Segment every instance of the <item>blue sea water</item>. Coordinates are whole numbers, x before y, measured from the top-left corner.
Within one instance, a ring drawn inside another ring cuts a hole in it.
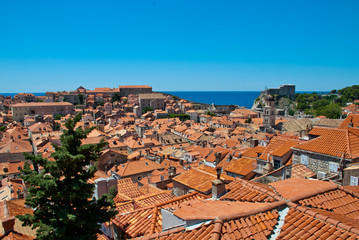
[[[17,94],[19,93],[0,93],[0,95],[9,96],[13,97]],[[44,92],[42,93],[32,93],[36,96],[44,96],[47,94]]]
[[[217,105],[235,105],[242,106],[247,108],[251,108],[255,99],[260,95],[260,91],[164,91],[164,92],[178,97],[184,99],[200,103],[211,104],[213,103]],[[0,93],[0,95],[9,96],[13,97],[18,93]],[[36,96],[45,96],[45,93],[32,93]],[[314,91],[300,91],[297,93],[311,93]],[[329,93],[327,92],[316,92],[319,93]]]
[[[188,100],[200,103],[211,104],[213,103],[217,105],[235,105],[242,106],[247,108],[251,108],[253,104],[255,99],[260,95],[260,91],[163,91],[166,93]],[[313,93],[313,91],[299,91],[296,93]],[[327,92],[316,92],[319,94],[329,93]]]
[[[251,108],[254,101],[260,94],[260,91],[166,91],[166,93],[188,100],[200,103],[211,104],[213,103],[217,105],[237,105],[246,107]]]

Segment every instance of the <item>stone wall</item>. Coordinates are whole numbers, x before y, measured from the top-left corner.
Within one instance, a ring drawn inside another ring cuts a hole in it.
[[[329,168],[330,161],[331,162],[339,164],[340,164],[340,159],[329,156],[325,156],[313,153],[309,153],[296,150],[294,150],[293,155],[293,164],[296,164],[301,163],[301,155],[303,154],[307,156],[308,156],[308,163],[307,167],[311,170],[316,173],[319,171],[327,173],[332,173]],[[338,172],[339,174],[339,169]]]

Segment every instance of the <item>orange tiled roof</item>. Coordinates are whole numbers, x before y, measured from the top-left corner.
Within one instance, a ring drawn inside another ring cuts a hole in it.
[[[146,159],[142,159],[137,161],[132,161],[122,164],[118,166],[117,167],[116,173],[121,176],[124,177],[125,177],[137,174],[142,173],[153,171],[157,169],[161,169],[162,167],[161,165],[152,161]]]
[[[353,127],[359,127],[359,114],[354,114],[350,113],[344,121],[340,124],[338,128],[340,129],[344,129],[348,128],[350,121],[353,125]]]
[[[203,200],[194,200],[192,201],[185,202],[175,207],[173,213],[178,217],[185,220],[209,220],[214,219],[218,217],[224,217],[228,215],[233,214],[237,215],[242,214],[248,211],[254,210],[260,208],[267,207],[269,203],[261,202],[245,202],[235,201],[237,202],[229,201]]]
[[[195,193],[188,194],[157,205],[153,207],[149,207],[140,209],[125,213],[121,213],[111,220],[115,225],[119,227],[124,231],[131,237],[137,237],[162,231],[162,217],[160,209],[169,207],[172,208],[180,203],[193,199],[202,199],[205,197],[199,194],[195,192]]]
[[[141,196],[141,194],[138,190],[136,185],[134,184],[130,178],[126,178],[118,180],[117,184],[118,192],[119,193],[128,197],[133,198]]]
[[[273,137],[270,142],[263,152],[263,153],[259,158],[263,160],[268,160],[268,155],[272,155],[273,152],[278,152],[276,153],[277,155],[275,156],[283,156],[286,152],[290,151],[290,147],[294,145],[294,146],[298,144],[298,142],[294,140],[294,141],[287,138],[281,137]]]
[[[293,178],[309,178],[317,175],[315,173],[305,166],[301,164],[294,164],[296,165],[292,165],[291,176]]]
[[[154,205],[169,201],[172,199],[171,195],[166,192],[159,192],[161,193],[156,193],[151,195],[143,196],[136,198],[135,200],[139,207],[144,208],[150,206],[154,206]]]
[[[285,222],[278,237],[280,239],[312,239],[310,240],[319,239],[356,239],[355,234],[343,229],[341,229],[335,225],[331,224],[316,217],[301,211],[294,208],[290,208],[285,218]]]
[[[349,218],[351,218],[355,223],[355,219],[359,219],[359,198],[355,197],[348,193],[344,191],[338,189],[336,190],[330,191],[308,198],[298,201],[301,205],[313,208],[317,208],[344,215]]]
[[[290,150],[291,152],[291,147],[294,147],[298,145],[300,143],[296,141],[289,141],[287,142],[286,142],[273,151],[272,150],[271,155],[281,157],[285,154],[289,152]]]
[[[216,179],[217,179],[216,172],[215,174],[215,169],[208,167],[204,165],[199,166],[201,167],[196,168],[192,168],[189,170],[174,178],[173,180],[178,182],[190,188],[198,191],[204,193],[209,193],[212,188],[212,181]],[[227,174],[223,173],[221,175],[221,179],[227,180],[230,181],[234,179],[235,178],[229,177]]]
[[[241,153],[241,156],[253,158],[257,158],[260,153],[260,155],[264,152],[265,148],[266,147],[262,146],[258,145],[258,146],[251,148],[250,148],[247,150]]]
[[[252,183],[237,178],[236,180],[230,183],[226,186],[227,193],[221,197],[221,199],[226,200],[242,201],[253,202],[273,202],[277,200],[273,197],[274,196],[268,194],[268,190],[257,186]]]
[[[237,239],[261,239],[265,240],[269,238],[273,231],[278,221],[278,217],[279,215],[277,210],[272,210],[261,213],[258,213],[254,215],[225,221],[220,219],[214,220],[207,224],[203,224],[197,228],[191,230],[187,230],[183,227],[160,233],[149,235],[139,238],[140,239],[152,240],[153,239],[164,240],[183,239],[190,240],[205,239],[203,240],[212,239],[222,239],[226,240]]]
[[[239,159],[232,159],[229,163],[224,169],[224,171],[233,173],[245,176],[249,175],[256,167],[255,162],[256,164],[256,160],[250,158],[244,157],[243,157]]]
[[[286,199],[290,199],[292,200],[297,198],[302,199],[312,195],[331,190],[336,189],[337,185],[331,182],[326,182],[322,181],[305,179],[299,178],[292,178],[288,179],[275,182],[270,183],[269,186],[275,188],[276,192],[282,195]]]
[[[359,157],[359,129],[352,128],[344,129],[340,129],[319,127],[315,127],[310,133],[312,135],[318,135],[320,136],[311,140],[300,144],[294,147],[296,149],[304,150],[323,154],[338,157],[342,157],[345,153],[345,157],[350,159],[354,158]]]
[[[16,232],[10,232],[4,235],[0,235],[0,239],[5,240],[33,240],[34,238],[34,237],[23,234]]]

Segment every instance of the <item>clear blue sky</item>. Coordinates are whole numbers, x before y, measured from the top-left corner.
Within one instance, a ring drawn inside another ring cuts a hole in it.
[[[359,1],[335,0],[311,1],[261,1],[159,0],[151,1],[129,0],[125,1],[115,0],[70,0],[53,1],[45,0],[0,0],[0,72],[1,92],[41,92],[49,90],[72,90],[81,85],[90,89],[97,87],[116,87],[129,84],[147,84],[153,86],[154,90],[229,90],[233,91],[250,90],[261,90],[265,87],[276,87],[282,84],[297,84],[297,90],[332,90],[359,83]]]

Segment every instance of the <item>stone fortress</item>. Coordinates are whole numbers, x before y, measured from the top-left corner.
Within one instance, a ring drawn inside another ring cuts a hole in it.
[[[289,84],[284,84],[286,85],[282,85],[278,88],[269,88],[262,91],[260,95],[262,96],[265,95],[276,95],[288,97],[289,99],[294,100],[295,98],[295,85]]]

